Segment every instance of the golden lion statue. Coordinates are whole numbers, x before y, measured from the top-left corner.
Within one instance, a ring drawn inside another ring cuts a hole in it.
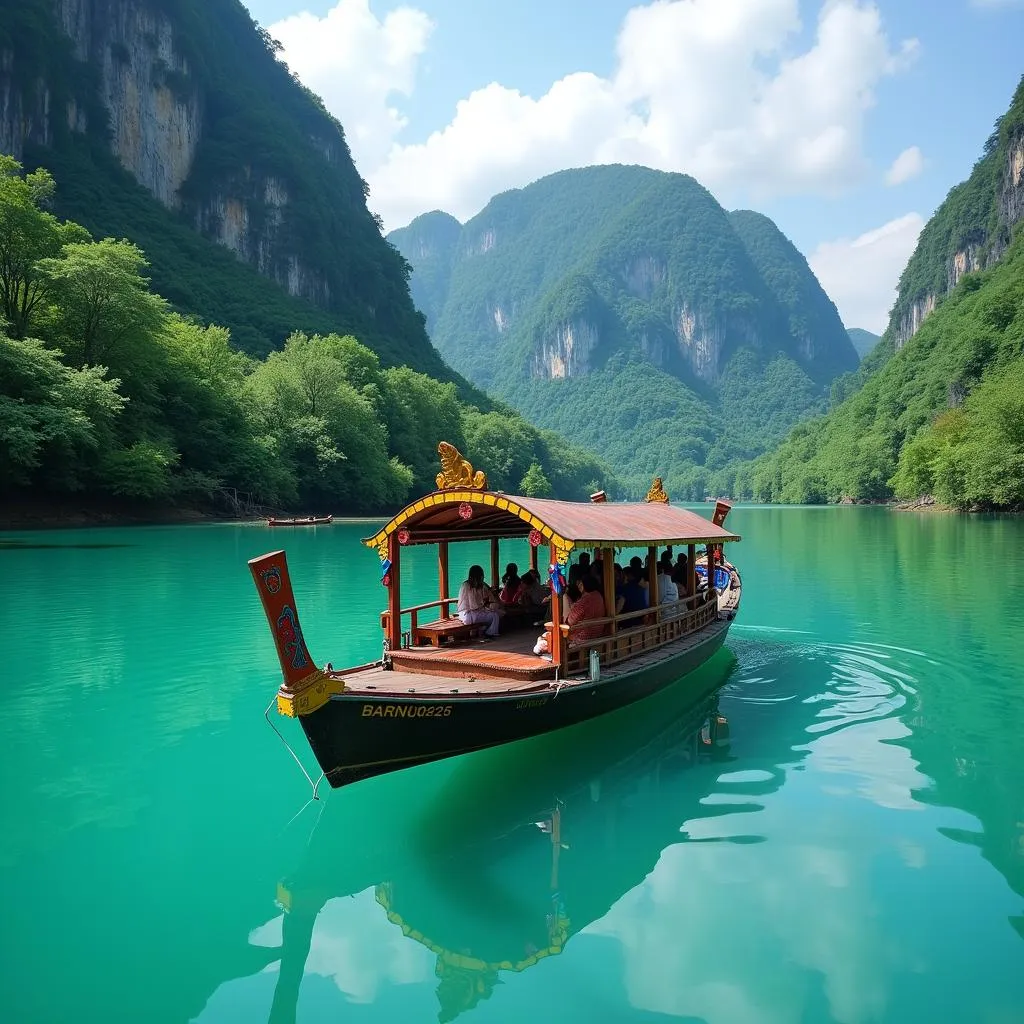
[[[487,487],[486,474],[482,471],[474,471],[472,466],[452,444],[443,441],[437,445],[443,471],[436,476],[436,485],[439,490],[450,488],[470,488],[483,490]]]

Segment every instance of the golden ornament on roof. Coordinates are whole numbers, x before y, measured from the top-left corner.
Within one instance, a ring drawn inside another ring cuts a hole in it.
[[[485,490],[487,485],[486,474],[482,471],[474,471],[472,466],[453,445],[442,440],[437,447],[441,462],[442,470],[436,477],[437,490],[464,488]]]
[[[652,502],[669,503],[669,498],[663,487],[663,482],[661,477],[655,477],[645,499],[646,502]]]

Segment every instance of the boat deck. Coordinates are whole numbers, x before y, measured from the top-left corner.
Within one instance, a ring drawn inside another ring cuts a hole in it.
[[[439,650],[429,648],[407,649],[392,653],[393,669],[386,671],[377,665],[357,672],[335,671],[333,677],[344,680],[347,692],[401,697],[418,696],[471,696],[489,694],[543,692],[555,685],[568,686],[589,682],[589,674],[585,673],[556,680],[552,663],[533,654],[534,630],[499,637],[483,645],[475,641],[465,645]],[[604,669],[602,679],[630,673],[679,654],[703,642],[716,631],[728,626],[716,619],[703,628],[670,643]]]

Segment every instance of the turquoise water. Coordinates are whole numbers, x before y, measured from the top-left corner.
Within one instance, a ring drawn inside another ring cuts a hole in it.
[[[559,734],[370,781],[309,803],[309,785],[262,717],[279,681],[272,647],[245,560],[284,544],[313,656],[342,665],[379,656],[377,556],[357,543],[372,523],[286,531],[252,525],[8,533],[0,538],[6,644],[0,725],[0,868],[5,885],[0,930],[0,1020],[15,1022],[225,1022],[588,1021],[795,1024],[942,1021],[1024,1023],[1024,521],[894,513],[878,508],[736,508],[729,522],[745,539],[729,552],[744,573],[744,603],[725,650],[693,680],[635,708]],[[402,603],[436,597],[433,553],[417,552],[406,561]],[[716,693],[730,741],[710,749],[692,736],[711,705],[692,708],[695,691]],[[453,549],[453,580],[468,561],[487,563],[486,548]],[[313,761],[292,722],[274,719],[311,770]],[[526,562],[525,549],[509,543],[501,556]]]

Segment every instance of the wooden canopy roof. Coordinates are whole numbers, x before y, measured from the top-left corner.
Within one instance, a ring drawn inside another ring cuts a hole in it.
[[[526,537],[535,529],[549,543],[566,552],[574,548],[667,546],[671,544],[716,543],[741,540],[739,536],[715,524],[699,514],[659,502],[619,503],[583,503],[524,497],[471,489],[438,490],[405,507],[377,533],[363,542],[380,550],[394,532],[405,529],[409,536],[399,539],[408,545],[481,539]]]

